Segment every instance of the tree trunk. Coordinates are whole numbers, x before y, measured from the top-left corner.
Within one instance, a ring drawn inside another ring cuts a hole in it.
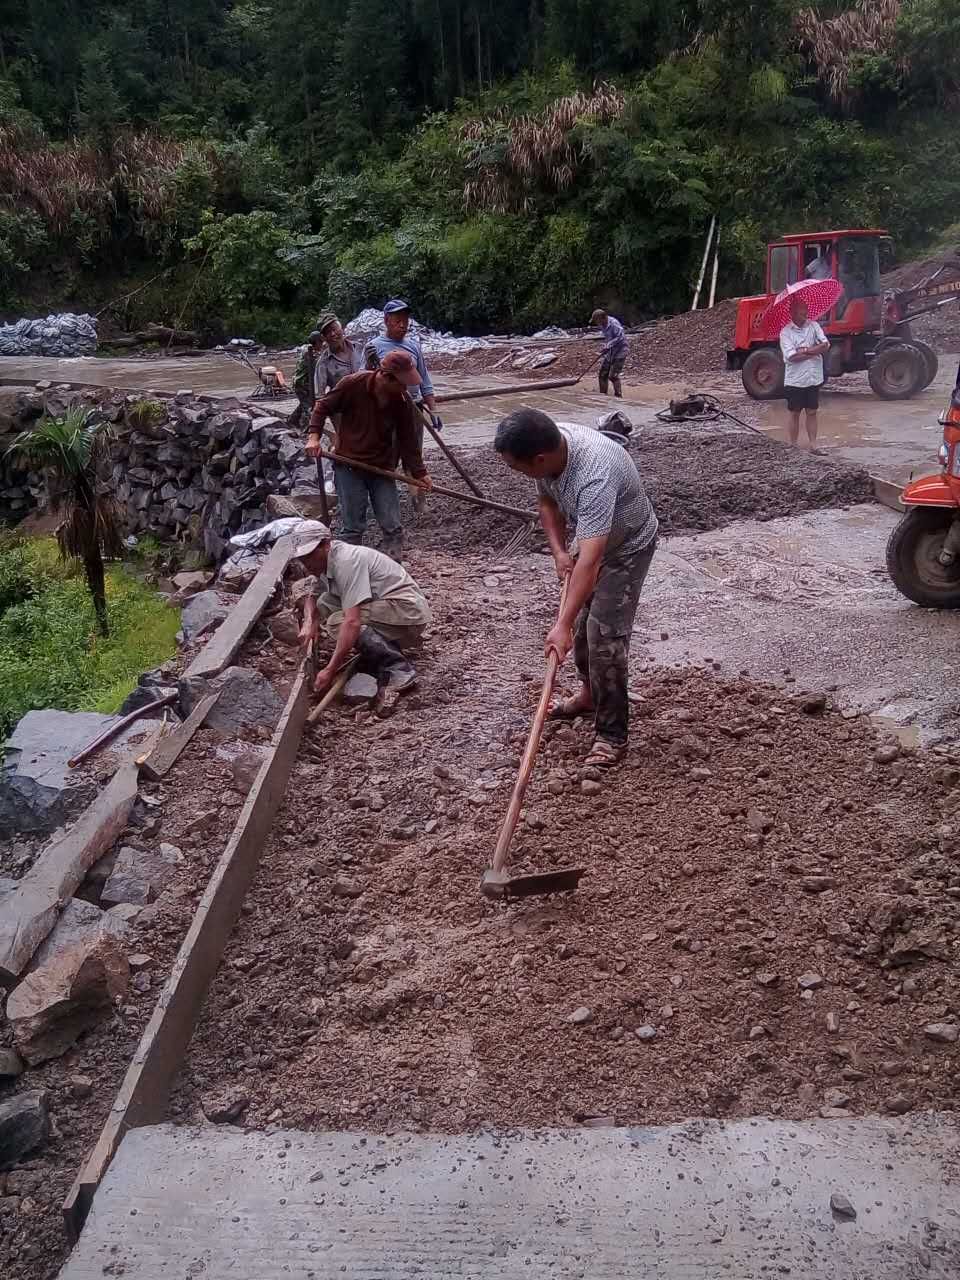
[[[450,105],[450,87],[448,81],[444,35],[443,13],[439,1],[437,0],[436,10],[437,14],[436,20],[439,43],[440,67],[440,77],[442,88],[443,106],[448,109]]]
[[[93,601],[99,634],[105,638],[109,636],[109,628],[107,614],[104,565],[99,545],[85,555],[83,561],[84,571],[88,587]]]
[[[457,74],[457,85],[458,95],[462,97],[465,93],[462,48],[462,10],[460,0],[457,0],[454,13],[455,29],[455,51]]]

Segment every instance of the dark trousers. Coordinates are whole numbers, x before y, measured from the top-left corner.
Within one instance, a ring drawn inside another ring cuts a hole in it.
[[[656,538],[645,549],[625,555],[616,555],[603,562],[594,592],[581,611],[575,633],[574,656],[581,679],[589,685],[595,709],[596,736],[615,745],[626,745],[628,735],[629,705],[627,689],[629,645],[640,595],[656,546]]]

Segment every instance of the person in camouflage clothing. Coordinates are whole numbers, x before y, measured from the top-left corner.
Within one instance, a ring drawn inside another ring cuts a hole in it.
[[[539,410],[523,408],[501,421],[493,444],[509,468],[537,480],[540,515],[561,582],[567,583],[560,615],[545,639],[545,652],[555,651],[562,663],[572,648],[581,681],[579,693],[554,707],[550,718],[567,720],[593,715],[596,733],[585,764],[609,768],[622,758],[628,741],[628,653],[639,597],[656,548],[658,521],[632,458],[623,446],[594,429],[559,425]],[[566,547],[571,531],[576,541],[576,559]]]
[[[310,334],[307,345],[301,349],[294,376],[294,389],[300,404],[300,424],[304,429],[308,426],[315,402],[332,391],[343,377],[359,371],[363,366],[362,351],[346,338],[337,316],[331,312],[320,314],[316,330]],[[329,461],[324,461],[323,467],[326,484],[333,485],[333,470]],[[330,420],[335,433],[339,425],[339,414]]]

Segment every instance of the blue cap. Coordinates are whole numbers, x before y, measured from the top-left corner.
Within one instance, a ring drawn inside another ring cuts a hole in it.
[[[411,310],[410,305],[401,299],[391,299],[385,303],[383,310],[383,315],[388,315]]]

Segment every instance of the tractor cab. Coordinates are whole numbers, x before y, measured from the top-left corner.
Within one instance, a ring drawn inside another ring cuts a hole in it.
[[[763,316],[778,294],[788,286],[804,279],[837,279],[844,289],[832,310],[818,321],[831,341],[831,353],[825,358],[829,377],[867,367],[881,327],[882,293],[880,278],[880,245],[890,237],[880,229],[848,229],[788,235],[767,245],[766,292],[738,299],[733,347],[727,351],[727,369],[741,369],[745,388],[753,398],[766,399],[781,396],[783,373],[778,344],[764,335]]]
[[[881,240],[888,238],[883,231],[849,230],[786,236],[779,242],[770,244],[767,252],[766,297],[769,301],[789,285],[803,279],[838,279],[844,291],[831,313],[821,323],[828,335],[846,333],[879,326],[881,311],[880,256]]]

